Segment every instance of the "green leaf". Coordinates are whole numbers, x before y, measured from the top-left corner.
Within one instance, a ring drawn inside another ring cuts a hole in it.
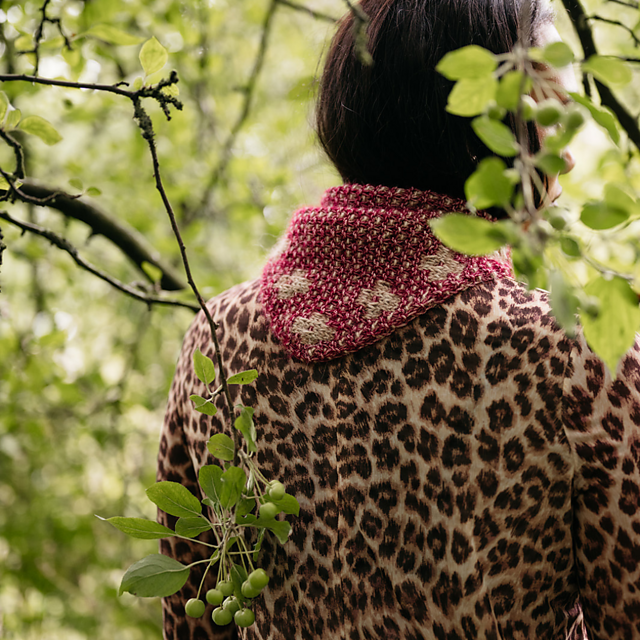
[[[180,95],[179,86],[176,84],[169,84],[171,85],[167,85],[162,88],[162,92],[170,96],[177,97]]]
[[[613,277],[611,281],[599,276],[586,285],[584,290],[587,295],[595,296],[600,301],[600,310],[598,316],[594,318],[585,313],[580,314],[586,340],[591,348],[605,363],[614,376],[618,362],[634,343],[636,333],[640,327],[640,309],[638,305],[638,298],[627,281],[619,277]]]
[[[0,91],[0,123],[3,121],[8,109],[10,103],[8,98],[5,92]]]
[[[192,538],[212,528],[211,525],[208,521],[201,517],[182,517],[176,522],[175,529],[175,533],[185,537]]]
[[[626,211],[612,206],[605,202],[592,202],[585,205],[582,210],[580,218],[583,223],[590,228],[596,230],[602,230],[614,227],[628,220],[630,214]]]
[[[581,256],[581,253],[579,245],[575,239],[570,237],[563,237],[560,241],[560,245],[562,250],[567,256],[576,258]]]
[[[633,75],[630,66],[625,62],[614,56],[608,56],[592,55],[587,60],[582,63],[582,71],[590,73],[598,80],[604,84],[616,88],[630,83],[633,78]]]
[[[194,409],[199,412],[209,416],[213,416],[217,413],[217,409],[211,400],[202,397],[196,394],[192,394],[190,398],[194,403]]]
[[[193,361],[195,373],[200,381],[207,385],[214,381],[216,373],[215,372],[215,368],[212,360],[208,357],[201,353],[200,349],[198,347],[193,354]]]
[[[241,413],[235,421],[235,428],[241,432],[247,443],[247,448],[249,452],[256,452],[257,448],[256,444],[257,434],[253,420],[254,409],[246,407],[243,407]]]
[[[246,474],[244,470],[240,468],[232,466],[222,474],[221,479],[222,484],[220,501],[223,508],[232,509],[239,500],[246,483]]]
[[[5,191],[9,190],[10,186],[9,182],[3,177],[5,176],[0,175],[0,190],[4,190]]]
[[[565,42],[553,42],[545,47],[542,52],[542,58],[544,61],[557,68],[565,67],[573,61],[575,57],[570,47]]]
[[[135,91],[138,91],[143,87],[144,83],[144,79],[140,76],[136,77],[132,85],[132,89]]]
[[[431,227],[438,239],[450,248],[461,253],[473,255],[484,255],[492,253],[501,248],[504,243],[504,238],[496,232],[495,223],[480,217],[458,213],[453,213],[430,221]]]
[[[465,184],[465,190],[466,198],[472,206],[482,209],[496,205],[504,207],[510,202],[514,189],[514,174],[508,173],[505,163],[497,158],[486,158],[480,162],[477,169],[467,180]]]
[[[461,79],[455,84],[449,95],[446,110],[450,113],[465,117],[470,117],[482,114],[489,102],[495,99],[497,84],[496,79],[492,76],[486,76],[484,77],[469,79]]]
[[[220,506],[220,498],[222,491],[222,481],[221,479],[223,471],[218,465],[205,465],[200,468],[199,473],[199,483],[206,496],[216,505]]]
[[[125,46],[139,44],[143,39],[128,33],[111,25],[105,24],[99,24],[92,27],[86,32],[80,35],[91,36],[110,44]]]
[[[146,75],[148,76],[162,69],[168,60],[168,54],[166,50],[155,37],[153,37],[146,41],[142,47],[139,56],[141,64]]]
[[[175,535],[172,530],[154,521],[142,518],[126,517],[114,517],[106,519],[98,517],[102,520],[108,522],[113,526],[127,535],[135,538],[144,539],[158,539]]]
[[[244,600],[241,589],[242,589],[242,584],[247,580],[248,576],[247,572],[243,566],[234,564],[231,569],[230,573],[230,577],[234,587],[234,594],[240,601]]]
[[[589,111],[595,122],[605,129],[615,144],[619,144],[620,140],[620,134],[616,117],[613,114],[608,108],[594,105],[591,100],[576,93],[570,92],[569,94],[573,100],[586,107]]]
[[[167,481],[158,482],[147,489],[146,493],[149,499],[161,509],[168,514],[179,517],[189,517],[200,514],[202,509],[200,502],[190,491],[179,483]]]
[[[155,265],[152,264],[147,261],[143,261],[140,266],[146,275],[150,278],[152,282],[158,282],[162,279],[163,273],[161,269]]]
[[[285,520],[281,521],[274,519],[276,518],[267,519],[259,518],[255,521],[254,526],[259,527],[264,527],[275,534],[280,543],[284,545],[287,541],[291,531],[291,526],[289,522]]]
[[[257,562],[264,537],[265,531],[264,529],[260,529],[258,534],[258,538],[254,547],[253,562]]]
[[[287,94],[287,99],[296,101],[301,100],[310,100],[314,95],[317,86],[317,82],[314,76],[310,75],[301,78],[294,84]]]
[[[566,162],[563,157],[555,153],[546,152],[542,152],[535,157],[534,164],[546,174],[550,176],[553,176],[558,174],[565,170],[566,166]]]
[[[18,129],[27,133],[38,137],[49,146],[53,145],[62,140],[62,137],[48,121],[41,117],[33,114],[22,119],[18,126]]]
[[[286,514],[292,514],[299,517],[300,506],[296,498],[289,494],[285,494],[282,500],[272,501],[280,510]]]
[[[141,597],[166,597],[175,593],[183,587],[189,576],[190,569],[172,558],[158,554],[153,554],[137,562],[128,569],[123,577],[119,590],[119,596],[126,592]]]
[[[622,187],[612,183],[607,183],[604,188],[604,200],[609,206],[626,212],[627,214],[637,216],[639,211],[638,204],[635,198],[631,195]]]
[[[235,446],[233,440],[225,434],[214,434],[209,440],[207,444],[208,451],[215,457],[227,461],[232,461],[234,457]]]
[[[496,56],[489,51],[476,45],[470,45],[448,53],[440,60],[436,66],[436,70],[450,80],[471,79],[484,78],[492,73],[497,68],[497,64]]]
[[[92,186],[87,189],[86,194],[89,196],[95,197],[99,196],[103,193],[102,192],[99,188]]]
[[[73,178],[69,180],[70,187],[71,186],[78,191],[82,191],[84,190],[84,186],[82,180],[78,178]]]
[[[6,129],[12,129],[17,127],[20,122],[21,118],[21,111],[18,109],[14,109],[9,111],[6,118]]]
[[[530,77],[526,76],[523,83],[523,72],[516,70],[512,70],[503,75],[496,90],[496,100],[499,105],[510,111],[515,113],[517,110],[521,94],[527,94],[531,89],[532,82]]]
[[[236,384],[240,385],[249,384],[253,382],[258,376],[257,370],[253,369],[235,374],[228,378],[227,384]]]
[[[238,504],[236,508],[236,517],[240,518],[252,512],[255,508],[256,503],[255,499],[251,498],[243,498]]]
[[[483,115],[472,120],[472,128],[476,134],[489,149],[498,155],[505,157],[510,157],[515,156],[518,152],[518,145],[514,135],[510,128],[503,123]]]
[[[553,315],[558,323],[570,337],[574,337],[577,319],[578,305],[578,300],[572,289],[565,280],[561,272],[556,270],[550,272],[548,279],[550,292],[550,302]]]

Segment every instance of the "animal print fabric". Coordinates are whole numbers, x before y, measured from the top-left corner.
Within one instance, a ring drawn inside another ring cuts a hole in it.
[[[211,301],[229,374],[254,367],[261,373],[254,385],[231,387],[234,402],[254,407],[261,467],[266,477],[279,477],[299,500],[302,509],[285,546],[266,538],[259,561],[272,578],[268,588],[255,603],[256,623],[252,628],[217,627],[210,620],[211,606],[200,620],[185,617],[183,603],[195,595],[201,574],[197,572],[179,593],[163,600],[165,640],[557,640],[561,639],[624,640],[640,638],[640,348],[637,344],[621,363],[615,381],[581,339],[571,340],[554,324],[544,292],[526,292],[510,279],[478,284],[435,307],[379,342],[335,360],[308,364],[292,360],[270,333],[258,297],[257,281],[237,286]],[[160,447],[158,479],[181,482],[200,497],[196,479],[199,466],[212,462],[205,442],[216,432],[231,434],[229,412],[221,398],[214,418],[194,412],[188,395],[205,391],[192,372],[191,357],[196,348],[213,357],[208,327],[201,313],[187,334],[173,384]],[[181,540],[162,540],[161,551],[186,563],[205,557],[199,546]],[[160,522],[173,525],[172,518],[160,512]]]

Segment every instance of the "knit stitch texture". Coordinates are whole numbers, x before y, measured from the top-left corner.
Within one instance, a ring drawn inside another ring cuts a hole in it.
[[[294,214],[279,250],[270,259],[264,269],[261,281],[261,299],[272,332],[292,356],[306,362],[329,360],[372,344],[436,305],[474,285],[495,278],[514,277],[507,250],[481,257],[463,255],[446,248],[432,233],[428,221],[449,212],[467,212],[464,201],[425,191],[364,185],[345,185],[328,189],[319,206],[300,209]]]

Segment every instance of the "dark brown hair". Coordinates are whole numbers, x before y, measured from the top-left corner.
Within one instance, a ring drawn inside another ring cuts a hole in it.
[[[492,154],[477,137],[470,126],[470,119],[451,115],[444,110],[453,83],[435,71],[436,64],[448,52],[470,44],[482,46],[497,54],[512,50],[520,34],[524,34],[525,45],[535,44],[535,36],[540,25],[553,19],[551,11],[534,0],[362,0],[361,5],[370,20],[367,30],[369,50],[375,62],[369,67],[361,63],[354,49],[353,17],[350,11],[341,21],[329,50],[320,84],[317,108],[317,131],[321,144],[345,182],[427,189],[457,197],[464,197],[464,183],[481,159]],[[518,24],[521,13],[529,13],[530,25]],[[534,131],[530,145],[540,148]],[[525,2],[530,3],[531,11],[520,12]]]

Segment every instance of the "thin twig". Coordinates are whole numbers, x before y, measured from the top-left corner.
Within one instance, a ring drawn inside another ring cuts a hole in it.
[[[627,31],[633,40],[635,45],[638,46],[640,45],[640,40],[635,34],[634,30],[621,22],[616,20],[605,18],[597,15],[587,16],[588,20],[598,21],[616,26],[621,28]]]
[[[69,241],[50,230],[35,224],[15,219],[5,212],[0,212],[0,218],[23,230],[45,238],[55,246],[71,255],[76,264],[124,293],[149,305],[158,304],[187,308],[198,312],[199,306],[190,303],[154,295],[147,295],[129,285],[122,283],[105,272],[97,268],[80,256],[78,251]]]
[[[262,34],[257,54],[248,80],[243,90],[245,96],[241,110],[223,146],[220,160],[213,172],[206,186],[199,206],[199,210],[206,210],[212,191],[224,173],[231,158],[233,146],[240,131],[249,117],[254,93],[258,78],[263,67],[274,15],[280,0],[272,0],[265,16],[262,27]]]
[[[58,211],[68,218],[79,220],[90,227],[92,235],[101,235],[109,240],[128,258],[133,262],[147,280],[153,282],[152,278],[144,269],[144,263],[148,263],[158,268],[162,273],[160,285],[163,290],[181,290],[187,286],[179,272],[154,249],[138,231],[95,205],[57,189],[25,181],[21,186],[12,190],[12,196],[21,201],[38,206],[48,207]],[[8,176],[9,183],[14,176]]]
[[[66,35],[63,30],[60,18],[48,18],[46,11],[51,0],[44,0],[43,4],[40,9],[42,16],[34,35],[35,44],[32,49],[24,51],[19,51],[18,54],[23,55],[30,54],[34,54],[35,58],[34,71],[34,75],[38,75],[39,64],[40,60],[40,44],[43,37],[44,27],[45,23],[49,23],[57,26],[59,32],[65,42],[66,47],[71,50],[72,46],[70,39]]]
[[[634,145],[640,150],[640,128],[636,119],[618,100],[608,87],[594,78],[595,84],[600,96],[602,105],[607,107],[613,111],[621,125]],[[599,54],[595,45],[592,31],[580,0],[562,0],[564,6],[577,34],[581,44],[585,58]]]
[[[167,107],[170,104],[179,110],[183,109],[183,104],[176,98],[162,91],[163,88],[178,82],[177,72],[172,71],[169,77],[162,80],[157,84],[134,91],[123,89],[118,85],[112,85],[93,83],[85,83],[54,79],[22,74],[0,74],[0,82],[12,82],[19,81],[45,85],[77,89],[87,89],[104,92],[112,93],[126,97],[132,100],[140,98],[152,98],[159,102],[165,114],[169,118]]]
[[[216,333],[218,326],[214,320],[193,278],[184,242],[178,226],[176,217],[163,185],[155,141],[155,135],[152,121],[142,106],[140,99],[133,100],[134,108],[134,117],[148,146],[151,156],[156,187],[160,195],[171,224],[173,232],[179,247],[187,280],[198,301],[200,307],[206,318],[209,325],[212,339],[214,344],[219,374],[231,417],[233,417],[234,409],[227,382],[227,377],[224,369],[220,345]],[[234,450],[233,465],[237,464],[237,452],[240,448],[239,431],[234,429]]]
[[[16,161],[15,177],[21,180],[25,179],[25,167],[24,154],[22,145],[9,134],[2,129],[0,129],[0,138],[4,140],[7,144],[13,148]]]
[[[640,8],[640,4],[636,2],[632,2],[623,0],[607,0],[610,2],[615,3],[628,8],[632,9],[637,10]]]
[[[295,3],[290,0],[277,0],[278,3],[294,10],[306,13],[312,17],[318,19],[326,21],[332,23],[336,23],[337,19],[329,15],[313,9],[309,7]]]

